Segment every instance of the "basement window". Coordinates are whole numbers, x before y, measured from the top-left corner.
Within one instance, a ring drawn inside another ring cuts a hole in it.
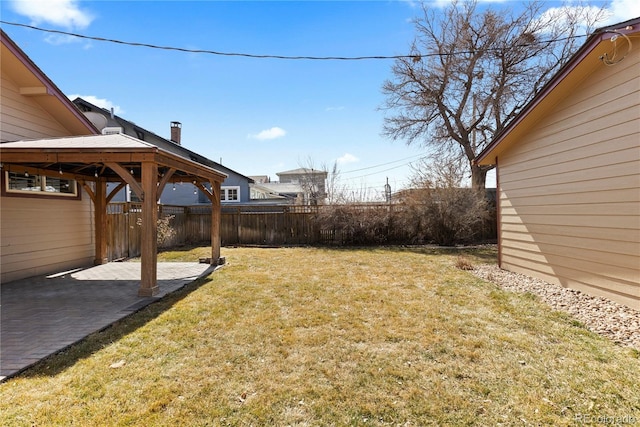
[[[43,197],[67,197],[74,198],[78,197],[77,181],[61,177],[33,174],[26,172],[21,172],[6,171],[4,178],[4,191],[6,195],[17,195]]]

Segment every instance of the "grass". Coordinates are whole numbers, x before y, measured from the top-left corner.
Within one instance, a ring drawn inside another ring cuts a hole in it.
[[[284,249],[222,248],[229,264],[215,274],[87,339],[0,386],[0,417],[6,426],[75,425],[89,426],[317,425],[575,425],[590,417],[628,417],[640,423],[640,359],[638,353],[618,346],[590,332],[569,317],[552,311],[530,295],[510,294],[455,267],[461,258],[472,264],[495,258],[489,249],[462,251],[403,248],[357,249],[288,248]],[[160,258],[185,261],[208,255],[205,247],[162,254]]]

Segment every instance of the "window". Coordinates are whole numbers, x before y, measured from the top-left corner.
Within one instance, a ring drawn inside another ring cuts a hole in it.
[[[76,180],[59,177],[35,174],[31,174],[27,172],[22,173],[10,171],[5,172],[5,190],[7,194],[19,194],[33,196],[50,196],[73,197],[78,197],[77,184]]]
[[[221,201],[226,202],[239,202],[240,200],[240,187],[236,186],[237,187],[222,187],[221,190]]]

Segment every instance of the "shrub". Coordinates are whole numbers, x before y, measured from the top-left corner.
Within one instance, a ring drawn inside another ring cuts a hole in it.
[[[171,222],[175,217],[175,215],[167,215],[157,220],[157,245],[161,246],[166,243],[169,243],[176,235],[175,229],[171,226]],[[142,218],[138,218],[136,222],[137,226],[142,226]]]
[[[469,188],[425,188],[415,192],[407,203],[413,207],[406,212],[411,214],[405,221],[414,222],[419,228],[416,234],[441,246],[449,246],[459,243],[468,243],[479,237],[482,231],[482,226],[489,216],[488,204],[484,195]],[[416,221],[419,216],[420,220]]]

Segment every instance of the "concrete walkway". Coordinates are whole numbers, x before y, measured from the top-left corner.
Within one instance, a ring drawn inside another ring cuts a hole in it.
[[[158,263],[157,276],[160,293],[153,297],[138,297],[141,264],[133,262],[114,262],[89,268],[47,276],[39,276],[0,285],[0,381],[8,376],[14,375],[49,355],[59,351],[72,344],[176,290],[213,271],[215,267],[207,264],[191,263]]]

